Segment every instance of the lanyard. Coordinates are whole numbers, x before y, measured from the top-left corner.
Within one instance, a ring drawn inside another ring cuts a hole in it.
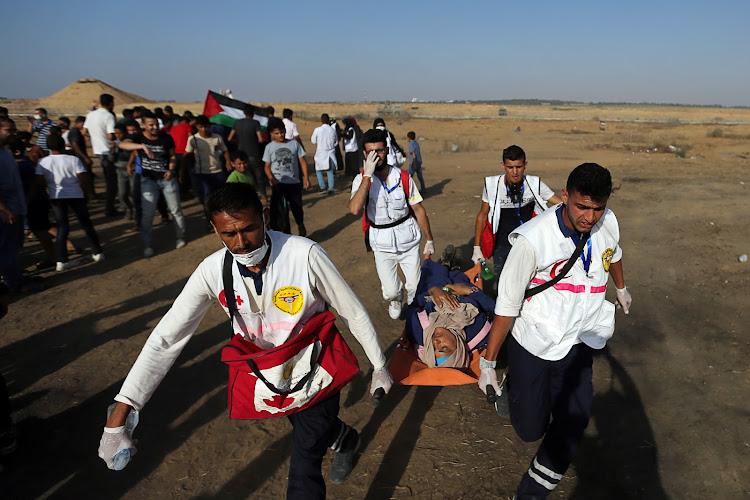
[[[525,186],[522,182],[522,194],[521,199],[518,204],[517,210],[517,214],[519,219],[520,225],[523,225],[524,221],[522,220],[521,213],[521,208],[523,199],[523,195],[525,191]],[[510,198],[510,193],[509,186],[506,185],[506,192],[509,198]]]
[[[386,182],[382,180],[378,175],[377,177],[378,179],[381,183],[386,192],[389,194],[395,190],[401,183],[401,176],[399,176],[399,180],[398,181],[393,187],[389,189],[386,184]]]
[[[586,256],[586,251],[581,253],[580,257],[583,263],[584,269],[587,275],[589,272],[592,256],[592,241],[590,237],[587,241],[586,248],[588,252],[588,256]],[[578,235],[575,231],[570,236],[577,247],[580,240]]]

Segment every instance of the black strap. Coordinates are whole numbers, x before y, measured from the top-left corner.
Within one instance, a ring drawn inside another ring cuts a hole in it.
[[[235,333],[233,328],[234,316],[238,309],[236,304],[236,300],[233,288],[233,280],[232,267],[234,262],[234,258],[228,250],[225,253],[223,264],[223,281],[225,300],[229,311],[229,315],[231,334],[230,338],[234,336]]]
[[[412,216],[411,212],[403,217],[395,221],[390,222],[385,224],[376,224],[368,220],[369,226],[378,229],[384,229],[394,227],[403,223],[407,221]]]
[[[296,392],[303,388],[312,376],[315,369],[315,365],[320,349],[319,342],[315,341],[313,345],[310,361],[310,371],[292,388],[288,390],[281,390],[267,380],[257,366],[254,360],[248,358],[246,361],[251,370],[256,377],[265,384],[268,389],[277,394],[284,395]]]
[[[536,204],[542,209],[546,209],[546,201],[543,205],[539,200],[530,185],[527,178],[524,175],[524,180],[529,188],[531,192]],[[541,182],[541,178],[539,178],[539,182],[538,189],[540,192]]]
[[[537,294],[552,286],[558,282],[568,273],[575,263],[577,259],[583,251],[584,246],[590,237],[590,232],[587,232],[581,237],[577,246],[570,258],[560,272],[551,280],[541,285],[526,290],[524,294],[525,299]]]
[[[232,338],[235,334],[233,326],[234,316],[238,309],[236,304],[236,300],[233,288],[233,271],[234,259],[229,251],[226,251],[223,263],[223,282],[225,299],[229,313],[231,336]],[[308,382],[314,371],[314,364],[317,360],[320,350],[319,342],[315,342],[312,350],[310,362],[311,370],[291,389],[287,391],[279,389],[268,381],[258,368],[256,363],[251,359],[246,360],[247,363],[254,375],[260,380],[273,392],[277,394],[283,395],[295,392],[299,390]]]

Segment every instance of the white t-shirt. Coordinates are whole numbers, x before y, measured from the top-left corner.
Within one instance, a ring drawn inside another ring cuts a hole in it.
[[[285,118],[282,120],[285,126],[285,139],[291,140],[300,135],[299,134],[298,128],[296,124],[290,120]]]
[[[36,175],[43,175],[49,191],[49,195],[51,199],[84,198],[83,190],[77,176],[78,173],[85,173],[86,169],[80,159],[75,156],[63,154],[56,155],[52,154],[39,160],[35,171]]]
[[[89,135],[91,139],[92,148],[95,155],[106,154],[110,153],[110,141],[107,134],[114,134],[115,118],[113,114],[105,108],[99,108],[89,112],[84,123],[84,128],[88,130]]]

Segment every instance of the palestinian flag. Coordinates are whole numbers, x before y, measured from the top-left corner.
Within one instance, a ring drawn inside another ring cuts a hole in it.
[[[223,125],[231,128],[236,120],[245,118],[244,112],[245,102],[225,96],[209,90],[205,101],[203,113],[213,123]],[[263,130],[267,127],[268,118],[265,116],[265,109],[258,108],[253,118],[259,121]]]

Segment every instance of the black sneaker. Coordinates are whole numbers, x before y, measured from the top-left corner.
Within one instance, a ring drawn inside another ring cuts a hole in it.
[[[499,416],[505,417],[509,416],[509,406],[508,393],[506,385],[506,379],[505,375],[504,375],[500,385],[500,389],[501,391],[496,400],[495,404],[496,410]]]
[[[349,445],[347,449],[337,452],[334,457],[331,465],[330,474],[330,481],[335,484],[339,484],[345,481],[351,473],[353,468],[353,462],[355,455],[361,444],[361,439],[356,430],[350,428],[350,433],[353,433],[348,440]]]

